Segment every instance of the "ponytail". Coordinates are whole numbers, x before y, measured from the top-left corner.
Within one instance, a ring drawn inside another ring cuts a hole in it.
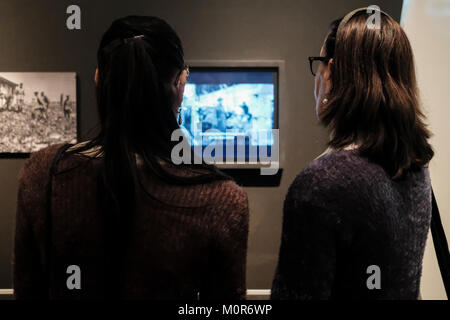
[[[184,67],[184,56],[181,42],[176,34],[168,24],[159,18],[131,16],[115,21],[103,37],[97,54],[98,66],[97,102],[101,126],[99,134],[84,145],[75,149],[70,153],[77,153],[99,145],[98,155],[104,156],[98,178],[99,194],[104,211],[120,225],[131,218],[135,210],[136,186],[141,186],[136,163],[136,154],[141,157],[147,172],[168,183],[185,185],[211,182],[217,180],[231,179],[216,168],[205,164],[199,165],[201,174],[188,177],[178,176],[167,171],[161,163],[170,161],[170,155],[175,142],[170,141],[172,132],[179,127],[172,109],[174,98],[171,78]]]

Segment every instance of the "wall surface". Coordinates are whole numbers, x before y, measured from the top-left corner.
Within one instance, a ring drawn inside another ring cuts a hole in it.
[[[115,18],[130,14],[155,15],[166,19],[178,32],[183,42],[187,60],[285,60],[286,88],[279,114],[281,148],[285,155],[284,170],[280,188],[247,188],[250,204],[250,231],[247,275],[249,289],[269,289],[271,285],[280,243],[283,200],[289,186],[298,172],[323,151],[327,133],[317,124],[314,111],[313,78],[310,73],[307,57],[318,55],[330,22],[355,8],[376,4],[399,21],[402,4],[400,0],[371,3],[358,0],[335,1],[331,0],[302,1],[298,0],[187,0],[179,1],[171,0],[87,1],[45,0],[35,1],[16,0],[0,2],[0,71],[76,71],[79,81],[78,103],[81,136],[85,135],[97,122],[94,92],[93,77],[96,64],[96,51],[101,35]],[[0,159],[0,278],[0,288],[11,288],[11,255],[13,243],[13,228],[17,188],[17,176],[25,160]],[[65,26],[67,5],[78,4],[81,8],[82,30],[70,32]]]
[[[405,2],[402,14],[402,24],[409,38],[415,54],[418,80],[423,105],[427,115],[433,136],[431,141],[435,151],[435,156],[430,165],[431,177],[434,191],[441,215],[441,219],[448,238],[450,234],[450,200],[449,196],[450,166],[450,147],[449,143],[450,135],[450,105],[448,95],[450,88],[449,76],[450,72],[450,63],[449,59],[450,53],[450,0],[437,1],[429,0],[410,0]],[[430,233],[424,257],[421,292],[424,299],[447,299],[440,275],[433,244]]]

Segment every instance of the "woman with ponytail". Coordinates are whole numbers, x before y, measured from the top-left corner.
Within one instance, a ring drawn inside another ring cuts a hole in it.
[[[175,142],[171,141],[171,135],[179,126],[175,117],[181,104],[188,71],[185,65],[181,42],[173,29],[163,20],[155,17],[130,16],[114,21],[103,37],[97,54],[98,66],[95,75],[97,102],[100,123],[98,132],[93,139],[74,145],[52,146],[34,153],[24,166],[20,176],[16,222],[14,261],[14,293],[16,298],[85,299],[112,297],[130,299],[241,299],[245,297],[245,272],[248,229],[248,201],[244,191],[214,167],[205,165],[174,165],[171,160],[171,152]]]

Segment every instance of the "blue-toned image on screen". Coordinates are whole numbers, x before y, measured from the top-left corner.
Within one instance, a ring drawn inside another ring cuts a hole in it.
[[[274,118],[276,91],[277,71],[272,69],[253,70],[223,70],[198,68],[191,70],[188,82],[185,87],[184,98],[181,110],[182,126],[192,145],[200,145],[205,146],[218,139],[227,140],[237,140],[236,137],[243,137],[246,145],[251,145],[259,147],[263,145],[270,147],[273,142],[271,131],[274,127]]]

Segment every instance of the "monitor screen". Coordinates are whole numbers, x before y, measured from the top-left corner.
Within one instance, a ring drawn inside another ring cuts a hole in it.
[[[185,87],[184,98],[180,113],[183,129],[192,146],[200,146],[204,149],[213,143],[224,145],[223,158],[236,158],[239,149],[243,150],[246,160],[257,160],[250,150],[256,150],[256,156],[260,153],[259,148],[264,147],[268,157],[273,143],[272,129],[278,129],[277,117],[278,75],[278,68],[270,68],[264,67],[234,68],[230,67],[214,68],[197,67],[191,68],[188,82]],[[225,148],[226,143],[235,145],[235,152],[232,156]]]

